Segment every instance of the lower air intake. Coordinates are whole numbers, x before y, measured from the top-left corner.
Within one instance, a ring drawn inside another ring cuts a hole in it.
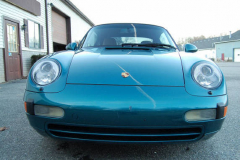
[[[56,137],[66,138],[70,138],[82,140],[87,140],[100,141],[98,140],[107,141],[111,141],[134,142],[155,142],[178,141],[192,141],[197,139],[201,137],[202,133],[202,129],[197,127],[191,128],[180,128],[168,129],[170,128],[164,129],[159,129],[153,128],[155,129],[143,128],[117,128],[113,127],[109,128],[105,127],[91,127],[70,125],[52,124],[48,124],[48,130],[50,134]]]

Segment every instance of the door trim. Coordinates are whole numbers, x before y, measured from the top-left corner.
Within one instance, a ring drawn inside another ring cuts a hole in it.
[[[238,48],[233,48],[233,62],[235,62],[235,49],[240,49],[240,47],[236,47]]]
[[[5,75],[5,81],[8,81],[8,66],[6,62],[7,62],[7,57],[5,56],[9,53],[8,52],[6,48],[7,38],[7,28],[5,27],[6,25],[6,20],[16,23],[17,23],[18,27],[18,38],[19,46],[20,62],[21,78],[23,78],[23,69],[22,56],[22,52],[21,37],[21,30],[20,21],[10,18],[6,16],[3,16],[3,21],[4,37],[4,52],[3,50],[4,59]]]

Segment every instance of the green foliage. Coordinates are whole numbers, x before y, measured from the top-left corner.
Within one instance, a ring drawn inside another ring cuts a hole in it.
[[[227,62],[233,62],[233,60],[229,58],[228,57]]]
[[[38,54],[40,55],[32,55],[31,58],[31,65],[32,67],[34,63],[38,60],[45,56],[46,55],[42,55]]]
[[[215,61],[214,58],[209,58],[210,60]]]

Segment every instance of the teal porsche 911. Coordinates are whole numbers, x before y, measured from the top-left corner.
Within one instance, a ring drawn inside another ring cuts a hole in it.
[[[184,52],[180,50],[167,30],[162,27],[153,25],[130,23],[123,23],[119,24],[105,24],[92,27],[83,38],[80,43],[71,43],[66,47],[66,51],[57,52],[46,56],[36,62],[29,72],[24,99],[26,114],[31,126],[39,133],[44,136],[49,136],[53,138],[84,141],[128,143],[190,142],[206,139],[212,136],[220,130],[226,115],[228,100],[225,79],[219,67],[212,60],[196,56],[197,48],[191,44],[184,45]]]

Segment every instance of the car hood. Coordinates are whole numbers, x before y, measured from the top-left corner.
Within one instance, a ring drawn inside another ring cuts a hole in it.
[[[123,49],[105,49],[105,48],[97,52],[83,51],[78,53],[74,55],[69,71],[67,83],[76,84],[88,84],[111,85],[142,85],[165,86],[184,86],[183,72],[180,57],[178,52],[173,52],[157,50],[145,49],[147,50]],[[122,73],[125,72],[129,73],[129,76],[127,78],[123,78]]]

